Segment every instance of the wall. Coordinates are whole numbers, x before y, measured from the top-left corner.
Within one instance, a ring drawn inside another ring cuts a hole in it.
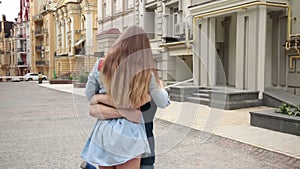
[[[291,21],[292,25],[292,29],[291,33],[294,34],[300,34],[300,8],[299,10],[300,6],[300,1],[298,0],[291,0],[291,4],[292,16],[293,17]]]

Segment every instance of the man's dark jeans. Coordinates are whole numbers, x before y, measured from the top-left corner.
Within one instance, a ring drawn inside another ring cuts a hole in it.
[[[151,168],[154,168],[153,165],[155,161],[155,156],[154,151],[155,148],[153,130],[153,121],[155,114],[157,110],[157,107],[154,101],[152,99],[151,102],[149,102],[144,105],[140,108],[141,112],[142,112],[145,124],[146,136],[147,134],[149,144],[151,151],[151,155],[150,157],[142,158],[141,161],[141,165],[148,166]],[[96,169],[94,166],[88,163],[86,163],[86,167],[83,169]]]

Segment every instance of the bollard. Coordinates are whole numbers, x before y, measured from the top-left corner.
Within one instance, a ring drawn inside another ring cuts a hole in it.
[[[42,74],[39,74],[38,77],[38,83],[41,84],[42,84],[42,80],[43,80]]]

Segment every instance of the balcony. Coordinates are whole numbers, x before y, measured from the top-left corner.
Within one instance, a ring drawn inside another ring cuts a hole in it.
[[[85,48],[80,48],[82,49],[76,48],[75,49],[75,55],[85,55],[86,51],[85,53]]]
[[[23,61],[18,61],[17,64],[20,65],[25,65],[25,62]]]
[[[17,52],[20,53],[26,53],[27,49],[26,51],[26,48],[17,48]]]
[[[36,66],[42,67],[45,66],[49,66],[49,61],[45,60],[47,61],[37,61],[35,62]]]
[[[43,31],[39,30],[35,31],[35,37],[43,37]]]
[[[43,29],[43,33],[45,34],[48,34],[48,29]]]
[[[26,40],[26,35],[23,36],[22,34],[18,34],[17,37],[17,39],[19,39],[22,40],[20,39]]]
[[[43,22],[43,20],[42,15],[37,15],[33,16],[34,23],[35,22]]]

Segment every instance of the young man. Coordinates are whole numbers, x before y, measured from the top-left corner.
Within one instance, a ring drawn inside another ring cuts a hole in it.
[[[142,158],[141,161],[141,169],[154,169],[155,156],[154,152],[154,148],[155,144],[154,145],[153,126],[153,121],[157,108],[157,107],[153,100],[151,100],[151,101],[143,105],[140,109],[141,113],[142,112],[145,123],[145,127],[149,145],[150,145],[151,153],[150,157]],[[110,101],[109,100],[106,95],[100,94],[96,94],[91,98],[91,102],[89,111],[90,115],[96,118],[101,119],[123,118],[124,118],[115,108],[108,106]],[[138,122],[140,118],[140,114],[137,112],[136,114],[132,114],[131,117],[127,116],[128,120],[135,122]],[[81,168],[86,169],[96,169],[94,166],[88,163],[84,162],[83,164],[82,162]]]
[[[112,104],[105,93],[107,92],[101,87],[99,79],[99,74],[100,74],[99,70],[100,58],[95,64],[93,70],[90,72],[87,84],[86,83],[85,94],[90,103],[89,113],[93,117],[100,119],[124,118],[123,113],[122,114],[114,108],[108,105]],[[135,122],[139,122],[141,116],[140,112],[142,112],[145,124],[146,135],[147,135],[149,145],[150,145],[151,154],[149,157],[141,159],[141,169],[154,169],[155,155],[154,150],[154,146],[153,125],[153,121],[157,108],[157,106],[153,100],[152,100],[140,107],[140,111],[135,111],[135,113],[130,113],[130,115],[127,114],[125,118],[126,118],[130,121]],[[81,168],[86,169],[97,169],[89,163],[84,162]],[[132,112],[132,110],[129,111]]]

